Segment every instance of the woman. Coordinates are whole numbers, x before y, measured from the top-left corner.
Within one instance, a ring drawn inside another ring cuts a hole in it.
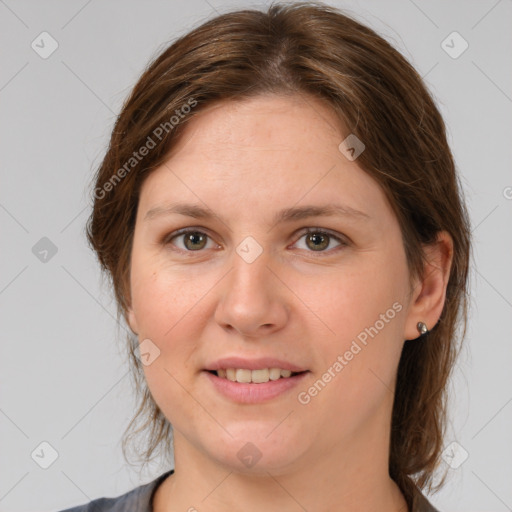
[[[208,21],[171,45],[145,71],[126,102],[114,128],[108,151],[96,175],[93,212],[88,224],[88,238],[106,272],[111,276],[120,313],[135,335],[128,345],[134,374],[141,393],[141,405],[127,432],[140,417],[150,436],[142,458],[147,462],[159,447],[174,455],[174,469],[118,498],[101,499],[71,510],[183,510],[436,511],[420,491],[438,489],[433,474],[440,464],[445,418],[446,384],[458,350],[457,325],[465,326],[469,250],[469,223],[442,118],[420,77],[406,60],[376,33],[328,5],[299,3],[290,6],[274,5],[265,12],[250,10],[229,13]]]

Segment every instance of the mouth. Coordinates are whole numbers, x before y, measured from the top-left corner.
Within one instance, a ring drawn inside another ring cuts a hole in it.
[[[206,377],[208,393],[212,390],[216,396],[221,397],[237,404],[260,404],[279,399],[284,400],[290,400],[289,393],[300,385],[310,372],[309,370],[303,371],[294,371],[277,368],[263,368],[252,370],[241,368],[220,368],[216,370],[205,370],[201,373]]]
[[[270,356],[255,358],[250,358],[233,355],[208,363],[201,373],[206,377],[207,387],[220,397],[239,404],[253,404],[265,402],[278,398],[287,399],[288,393],[302,382],[311,371],[288,360]]]
[[[253,370],[242,368],[220,368],[216,370],[206,370],[210,373],[222,379],[230,380],[231,382],[244,383],[263,384],[272,381],[276,381],[282,379],[287,379],[308,372],[304,371],[295,372],[288,369],[276,368],[266,368]]]

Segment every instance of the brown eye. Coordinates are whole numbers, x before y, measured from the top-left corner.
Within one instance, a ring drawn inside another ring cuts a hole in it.
[[[330,239],[328,235],[320,233],[308,233],[306,236],[306,244],[312,249],[316,251],[325,249],[329,244]]]
[[[309,252],[330,252],[328,248],[334,250],[348,245],[348,243],[344,241],[342,237],[330,233],[320,229],[311,228],[301,236],[299,240],[303,238],[305,239],[305,249]],[[337,245],[331,247],[333,239]],[[300,242],[296,242],[297,245]]]
[[[176,245],[177,248],[183,251],[189,252],[200,251],[206,247],[209,240],[209,236],[203,232],[191,229],[186,229],[176,233],[172,236],[167,238],[164,242],[166,244]],[[181,244],[175,243],[175,240],[181,241]]]
[[[184,245],[190,250],[198,250],[203,248],[206,244],[207,236],[202,233],[198,232],[192,232],[184,235]]]

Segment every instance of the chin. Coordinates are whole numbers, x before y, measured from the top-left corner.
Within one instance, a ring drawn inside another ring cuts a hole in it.
[[[268,476],[268,474],[277,475],[288,472],[298,460],[305,450],[304,441],[307,437],[304,432],[301,436],[292,434],[288,431],[279,432],[279,427],[275,428],[278,423],[274,422],[272,428],[267,428],[266,422],[264,429],[262,425],[258,427],[233,429],[227,428],[234,437],[224,434],[222,440],[210,440],[206,441],[205,451],[228,470],[235,473]],[[300,446],[300,452],[296,449]]]

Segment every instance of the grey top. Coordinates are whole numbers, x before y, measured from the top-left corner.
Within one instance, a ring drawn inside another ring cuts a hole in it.
[[[140,486],[120,496],[112,498],[102,498],[96,499],[88,503],[61,511],[59,512],[153,512],[152,501],[157,488],[165,479],[168,475],[173,474],[174,470],[170,470],[149,483]]]
[[[173,474],[174,470],[170,470],[149,483],[138,487],[118,497],[110,498],[102,498],[96,499],[86,504],[64,510],[59,512],[153,512],[152,500],[158,486],[164,481],[167,476]],[[434,508],[423,494],[418,490],[413,503],[413,507],[411,512],[440,512]]]

